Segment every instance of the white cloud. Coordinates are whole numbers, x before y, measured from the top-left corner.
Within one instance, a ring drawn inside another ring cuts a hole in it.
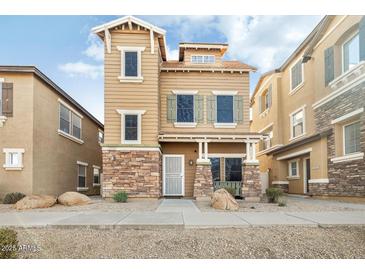
[[[71,77],[83,77],[88,78],[95,79],[103,75],[103,65],[94,65],[85,63],[81,61],[77,61],[79,62],[72,62],[60,65],[59,64],[59,69],[64,72],[68,74]]]
[[[177,49],[170,49],[170,48],[167,44],[167,59],[170,60],[178,60],[179,54],[179,50]]]
[[[89,45],[86,50],[83,51],[83,54],[96,60],[97,61],[103,61],[104,59],[104,46],[101,40],[94,34],[90,34],[88,37],[88,43]]]

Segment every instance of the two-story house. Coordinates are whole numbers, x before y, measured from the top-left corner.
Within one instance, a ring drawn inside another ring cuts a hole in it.
[[[250,199],[257,199],[261,194],[261,186],[257,160],[255,154],[256,144],[264,135],[251,132],[249,126],[249,74],[256,69],[239,61],[224,61],[224,55],[228,48],[228,44],[200,43],[179,43],[179,60],[169,61],[166,56],[165,30],[132,16],[127,16],[94,28],[93,31],[104,41],[105,47],[105,142],[103,146],[103,164],[104,180],[102,184],[103,197],[109,198],[119,190],[127,191],[131,197],[152,197],[171,196],[203,198],[210,196],[215,188],[225,185],[235,187],[237,195]]]
[[[286,189],[290,193],[321,195],[365,196],[365,163],[364,159],[365,143],[365,18],[361,16],[325,16],[323,19],[280,68],[262,75],[251,99],[253,118],[250,130],[268,134],[270,138],[259,143],[257,156],[260,161],[261,172],[269,172],[270,184]]]
[[[39,194],[58,195],[67,191],[80,191],[86,194],[99,194],[102,168],[101,146],[103,130],[103,125],[86,110],[38,69],[32,66],[0,66],[0,150],[2,154],[0,158],[0,199],[8,192],[21,192],[27,195],[32,194]]]

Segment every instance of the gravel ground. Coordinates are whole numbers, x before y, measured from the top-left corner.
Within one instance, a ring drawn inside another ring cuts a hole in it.
[[[92,204],[80,206],[65,206],[57,204],[49,208],[39,209],[32,209],[31,212],[69,212],[78,211],[76,212],[85,211],[93,211],[91,210],[100,211],[120,212],[147,211],[155,211],[161,202],[161,200],[130,200],[126,203],[115,203],[117,202],[103,200],[99,197],[91,197],[93,202]],[[12,205],[8,205],[0,204],[0,213],[16,211],[16,210],[12,208]]]
[[[247,212],[308,212],[333,211],[346,211],[361,210],[365,210],[365,206],[360,205],[356,205],[353,208],[352,205],[347,203],[336,201],[321,200],[310,198],[304,198],[286,197],[286,206],[281,207],[276,204],[265,203],[263,202],[257,203],[247,202],[243,200],[237,200],[240,207],[238,211]],[[224,211],[212,208],[209,201],[194,201],[197,206],[202,212],[217,211]]]
[[[40,252],[23,252],[19,254],[20,258],[365,258],[365,226],[340,226],[323,228],[305,227],[265,227],[230,229],[172,229],[150,230],[106,230],[82,229],[18,229],[19,244],[26,244],[35,245],[40,248]]]

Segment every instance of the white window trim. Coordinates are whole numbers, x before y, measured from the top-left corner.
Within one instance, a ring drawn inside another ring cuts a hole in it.
[[[142,128],[142,115],[145,114],[146,110],[126,110],[118,109],[117,111],[121,116],[121,143],[124,144],[141,144]],[[125,140],[125,132],[124,125],[125,115],[137,115],[137,140]]]
[[[178,95],[194,95],[198,94],[198,90],[172,90],[172,93]]]
[[[122,82],[135,82],[139,83],[143,82],[142,69],[142,53],[145,49],[145,47],[137,47],[121,46],[117,46],[117,48],[121,53],[121,69],[120,74],[117,78]],[[137,76],[125,76],[125,64],[124,60],[125,52],[137,52],[137,59],[138,64],[137,71]]]
[[[289,74],[290,79],[289,84],[290,84],[289,91],[290,89],[289,95],[292,95],[296,93],[304,84],[305,79],[304,78],[304,65],[302,62],[301,64],[302,78],[302,82],[296,86],[296,87],[292,89],[292,69],[302,58],[302,56],[300,56],[300,57],[296,59],[290,67],[289,70]]]
[[[314,183],[319,184],[327,184],[329,183],[329,179],[327,178],[321,178],[319,179],[309,179],[308,183],[311,184],[316,184]]]
[[[5,170],[21,170],[24,168],[23,163],[23,155],[25,151],[25,149],[13,148],[4,148],[3,151],[4,154],[5,152],[5,163],[3,166]],[[18,155],[18,165],[10,165],[10,161],[9,154],[12,153],[17,153]]]
[[[277,157],[277,160],[284,160],[295,157],[308,153],[310,153],[312,150],[311,146],[310,148],[305,149],[300,151],[289,154],[279,157]]]
[[[59,135],[69,139],[77,143],[82,144],[85,142],[81,139],[79,139],[75,137],[74,136],[67,133],[59,129],[58,128],[58,133]]]
[[[358,152],[354,153],[342,156],[331,158],[331,161],[334,163],[339,163],[348,161],[359,160],[364,159],[364,153],[362,152]]]
[[[216,60],[215,55],[206,54],[200,55],[193,54],[195,55],[191,55],[190,62],[193,64],[215,64],[216,62]],[[209,56],[214,58],[214,61],[212,62],[204,62],[204,56]],[[201,56],[202,58],[202,62],[193,62],[193,57],[198,57]]]
[[[97,134],[98,142],[99,144],[103,144],[100,142],[99,136],[100,132],[103,136],[103,142],[105,137],[104,135],[104,131],[100,129],[98,129],[98,136]]]
[[[58,131],[57,131],[59,135],[69,139],[76,142],[76,143],[83,144],[84,142],[83,140],[76,137],[71,134],[67,133],[60,129],[60,125],[61,115],[60,117],[61,112],[60,108],[61,104],[65,107],[70,111],[69,120],[70,118],[70,128],[72,132],[72,113],[79,117],[80,119],[80,131],[81,139],[83,135],[82,132],[82,124],[83,116],[76,110],[64,101],[59,98],[58,100],[59,104],[58,119]]]
[[[345,127],[356,123],[360,122],[360,120],[355,120],[357,121],[354,121],[347,123],[343,125],[342,126],[342,135],[343,141],[342,143],[343,147],[342,146],[343,152],[343,156],[346,156],[358,153],[360,152],[347,153],[346,155],[345,150]]]
[[[214,123],[214,128],[235,128],[237,127],[237,123]]]
[[[364,108],[360,108],[356,110],[346,114],[342,116],[331,121],[331,124],[335,124],[337,123],[344,122],[362,113],[363,111],[364,113]]]
[[[288,165],[289,173],[288,171],[289,177],[288,175],[287,179],[298,179],[300,178],[300,174],[299,159],[295,159],[295,160],[288,161]],[[296,162],[297,170],[297,174],[295,175],[292,174],[291,164],[293,163]]]
[[[101,178],[101,173],[100,172],[101,168],[99,166],[93,165],[93,186],[100,186],[101,184],[101,180],[100,182]],[[99,184],[95,184],[94,181],[94,169],[100,170],[99,171]]]
[[[306,112],[305,114],[306,105],[303,105],[303,106],[297,109],[291,113],[289,114],[290,124],[290,137],[289,141],[295,140],[305,135],[306,135]],[[296,114],[301,111],[303,112],[303,133],[300,135],[294,137],[293,134],[294,134],[293,127],[293,115]]]
[[[87,166],[86,167],[88,166],[88,163],[80,161],[77,161],[77,165]]]
[[[87,171],[88,163],[80,161],[77,161],[77,169],[78,167],[77,174],[77,191],[86,191],[88,190],[87,183]],[[84,166],[85,168],[85,187],[79,187],[79,166]]]
[[[238,91],[226,90],[213,90],[212,93],[213,95],[222,96],[234,96],[238,94]]]
[[[217,96],[232,96],[232,104],[233,110],[232,108],[233,114],[233,121],[234,121],[234,115],[235,111],[234,104],[234,100],[233,96],[234,96],[239,92],[237,91],[212,91],[213,94]],[[237,123],[233,122],[230,123],[215,122],[214,124],[214,128],[235,128],[237,127]],[[218,116],[218,102],[217,104],[218,98],[216,98],[216,110],[215,108],[216,116],[216,120]]]
[[[61,99],[59,97],[58,102],[63,105],[71,111],[82,119],[83,119],[83,115],[80,113],[75,109],[67,103]]]
[[[195,122],[174,122],[174,127],[179,128],[195,128],[197,125],[197,123]]]
[[[195,117],[196,113],[195,112],[195,98],[193,98],[193,122],[176,122],[174,123],[174,127],[187,128],[195,128],[197,125]],[[174,93],[177,95],[195,95],[198,91],[180,91],[179,93]],[[176,113],[175,112],[176,117],[176,121],[177,119],[177,113],[178,109],[177,106],[177,96],[176,97],[176,103],[175,107]],[[195,93],[193,92],[197,92]]]
[[[344,66],[344,45],[351,40],[357,35],[359,35],[359,31],[357,30],[355,31],[354,31],[352,35],[348,36],[350,37],[344,41],[341,46],[341,70],[342,74],[344,74],[348,71],[350,71],[353,69],[349,68],[346,72]],[[361,61],[362,60],[359,60],[359,64]]]

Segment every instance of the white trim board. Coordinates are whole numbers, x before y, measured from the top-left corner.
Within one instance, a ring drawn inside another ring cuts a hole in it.
[[[300,151],[289,154],[279,157],[277,157],[277,160],[284,160],[296,157],[304,154],[309,153],[313,150],[312,149],[311,147]]]
[[[360,160],[364,158],[364,153],[362,152],[358,152],[360,153],[354,153],[342,156],[331,158],[331,161],[334,163],[346,162],[347,161]]]
[[[329,179],[327,178],[322,178],[318,179],[311,179],[307,182],[310,184],[318,183],[319,184],[325,184],[329,183]]]
[[[213,90],[212,93],[214,95],[221,95],[225,96],[223,95],[232,96],[237,95],[238,91],[224,90]]]
[[[364,112],[364,108],[360,108],[356,110],[346,114],[331,121],[331,124],[334,124],[345,121],[352,118],[357,115],[363,112]]]
[[[127,151],[125,152],[132,151],[156,151],[161,152],[161,149],[158,147],[147,147],[140,146],[136,147],[104,147],[103,146],[102,151]]]
[[[178,95],[194,95],[198,93],[198,90],[172,90],[172,93]]]
[[[272,122],[266,126],[260,130],[259,129],[258,133],[262,133],[271,127],[273,127],[274,123]]]

